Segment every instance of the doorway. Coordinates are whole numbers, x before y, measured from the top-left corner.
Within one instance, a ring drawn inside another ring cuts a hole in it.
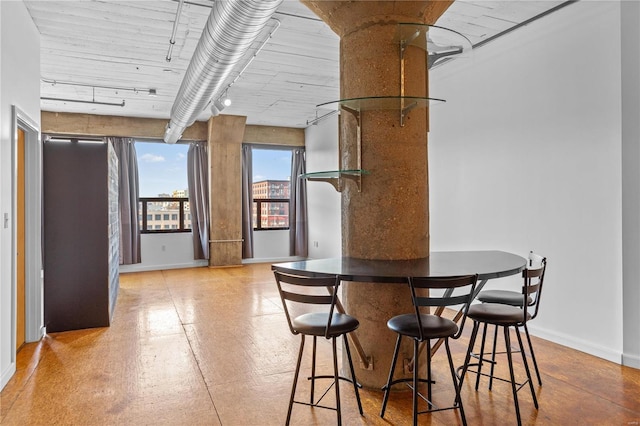
[[[13,160],[12,199],[12,215],[5,215],[3,219],[5,228],[11,225],[12,233],[12,294],[13,298],[12,333],[12,340],[15,351],[12,361],[15,362],[15,353],[27,342],[37,341],[44,335],[43,316],[42,201],[42,144],[40,138],[39,124],[17,107],[13,106],[12,156]]]
[[[16,189],[16,292],[16,353],[20,351],[25,342],[25,301],[26,303],[25,294],[25,131],[21,128],[17,128],[17,145],[16,178],[17,182]]]

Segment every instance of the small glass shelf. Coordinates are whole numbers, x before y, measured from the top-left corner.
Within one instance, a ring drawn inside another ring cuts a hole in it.
[[[415,46],[425,50],[428,54],[428,69],[432,69],[433,67],[444,63],[452,59],[468,56],[472,49],[472,43],[467,37],[456,31],[442,27],[424,24],[408,23],[400,23],[397,27],[395,41],[400,43],[402,51],[407,46]]]
[[[416,108],[425,108],[434,105],[447,102],[444,99],[410,96],[375,96],[371,97],[366,97],[345,99],[323,103],[316,106],[320,107],[336,103],[344,110],[355,116],[359,127],[361,111],[370,111],[391,110],[399,112],[400,125],[404,127],[404,122],[408,112]]]
[[[371,97],[365,97],[345,99],[327,102],[317,105],[317,107],[325,106],[336,103],[343,107],[359,111],[384,110],[405,110],[411,105],[411,109],[418,107],[428,107],[446,102],[446,100],[435,98],[408,96],[375,96]]]
[[[332,171],[327,171],[313,172],[302,174],[298,177],[305,179],[314,178],[337,178],[344,177],[359,176],[363,175],[370,174],[370,172],[363,170],[336,170]]]
[[[353,170],[342,170],[324,171],[307,173],[299,175],[299,178],[308,180],[309,181],[314,181],[327,182],[334,186],[337,192],[341,192],[343,188],[343,179],[348,179],[354,181],[358,188],[359,192],[361,188],[361,179],[362,175],[370,174],[367,170],[355,169]]]

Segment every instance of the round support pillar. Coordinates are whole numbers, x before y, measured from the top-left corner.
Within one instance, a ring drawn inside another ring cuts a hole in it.
[[[408,112],[401,125],[400,109],[386,109],[366,108],[357,113],[342,112],[340,128],[342,149],[341,168],[353,170],[356,157],[360,151],[362,167],[370,173],[362,177],[361,191],[349,181],[342,190],[342,256],[370,259],[400,260],[427,257],[429,253],[428,156],[427,150],[428,108],[417,108]],[[397,23],[433,23],[451,2],[434,1],[303,1],[340,35],[341,99],[389,96],[428,96],[427,56],[425,50],[410,46],[404,52],[404,64],[401,64],[400,45],[396,39]],[[411,299],[407,284],[351,283],[343,285],[343,301],[346,311],[357,318],[361,324],[356,333],[366,354],[373,360],[373,370],[358,369],[356,375],[362,384],[369,387],[380,387],[386,382],[396,337],[386,326],[387,320],[395,315],[412,312]],[[408,341],[399,357],[398,375],[402,374],[402,360],[412,358],[412,346]]]

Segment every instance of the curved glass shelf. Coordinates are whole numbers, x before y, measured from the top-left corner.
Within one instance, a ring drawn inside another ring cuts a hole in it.
[[[435,98],[408,96],[375,96],[371,97],[365,97],[345,99],[318,104],[317,107],[325,106],[336,103],[344,107],[354,110],[362,111],[375,110],[405,110],[410,104],[412,108],[419,107],[428,107],[446,102],[446,100]]]
[[[411,23],[400,23],[397,27],[395,41],[400,43],[402,48],[409,46],[415,46],[425,50],[428,54],[428,69],[445,63],[455,58],[468,57],[473,47],[471,41],[464,35],[456,31],[442,27],[432,25]]]

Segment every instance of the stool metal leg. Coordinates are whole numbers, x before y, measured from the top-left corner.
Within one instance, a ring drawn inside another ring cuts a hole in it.
[[[430,341],[428,338],[426,341],[426,352],[427,364],[426,368],[427,376],[427,388],[428,390],[427,395],[428,405],[427,409],[431,409],[433,399],[432,396],[432,382],[431,359],[431,348]]]
[[[360,414],[363,415],[363,409],[362,407],[358,388],[359,386],[356,379],[355,372],[353,364],[347,336],[345,333],[343,336],[344,340],[344,344],[347,355],[348,360],[351,374],[351,378],[353,383],[355,393]]]
[[[528,382],[535,408],[538,409],[538,404],[537,399],[533,385],[531,375],[523,345],[520,332],[518,327],[516,325],[516,335],[519,343],[520,349],[522,355],[523,363],[524,364]]]
[[[449,340],[447,337],[444,342],[447,354],[449,365],[456,395],[455,401],[454,405],[457,405],[460,411],[461,418],[463,426],[467,424],[462,402],[460,393],[460,389],[456,375],[450,348],[449,344]]]
[[[526,323],[523,325],[531,357],[538,382],[540,386],[542,386],[542,382],[540,373],[534,351],[531,340]],[[496,347],[498,331],[498,326],[495,326],[494,335],[493,347],[492,352],[492,359],[490,375],[489,384],[489,390],[492,390],[492,385],[494,373],[495,361]]]
[[[397,360],[402,337],[399,333],[397,336],[396,343],[393,356],[391,363],[387,384],[382,388],[384,391],[383,401],[381,409],[380,415],[383,419],[388,400],[389,394]]]
[[[417,339],[414,339],[414,358],[413,381],[413,425],[417,426],[418,411],[417,407],[418,403],[417,401],[418,397],[418,382],[419,360],[418,356],[419,354],[419,343]]]
[[[336,400],[338,426],[341,426],[341,409],[339,387],[339,373],[337,361],[337,354],[336,339],[334,336],[332,339],[333,353],[334,375],[335,379],[334,381]]]
[[[480,350],[478,368],[476,379],[475,389],[476,391],[478,390],[482,367],[483,363],[485,346],[487,329],[487,323],[484,323],[483,330],[481,345],[481,349]]]
[[[541,377],[537,363],[535,355],[526,323],[525,322],[524,327],[524,328],[529,347],[535,371],[537,376],[538,382],[541,387],[542,384]]]
[[[516,413],[518,426],[522,425],[517,394],[516,384],[513,366],[512,360],[511,345],[510,341],[509,328],[508,326],[504,326],[504,331],[506,351],[508,363],[510,374],[512,391]]]
[[[312,358],[311,377],[310,405],[314,405],[315,385],[315,381],[316,373],[315,375],[316,367],[316,346],[317,340],[316,336],[313,336],[312,354],[313,354]]]
[[[287,416],[285,425],[289,426],[290,422],[295,395],[298,378],[301,364],[305,341],[305,336],[301,334],[301,341],[299,351],[298,358],[294,375],[294,377],[289,404]]]
[[[492,390],[492,386],[494,374],[494,368],[496,363],[495,359],[497,342],[498,334],[498,327],[496,324],[494,327],[494,333],[492,349],[491,367],[490,372],[489,386],[489,390]]]
[[[467,352],[460,377],[460,381],[459,385],[461,390],[465,378],[468,367],[470,362],[471,354],[473,350],[475,343],[476,338],[479,327],[479,323],[474,320],[473,327]]]

